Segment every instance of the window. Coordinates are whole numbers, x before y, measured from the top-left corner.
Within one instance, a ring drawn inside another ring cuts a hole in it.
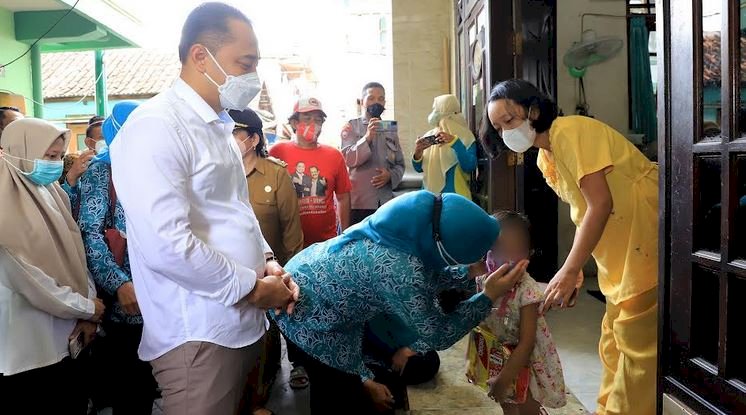
[[[627,0],[627,17],[642,16],[646,18],[646,25],[649,33],[648,50],[650,61],[650,69],[653,86],[653,92],[657,97],[657,35],[655,17],[655,0]],[[630,95],[629,103],[630,119],[632,121],[631,112],[632,99]],[[631,81],[631,68],[629,68],[628,80]],[[628,34],[627,45],[629,45],[629,23],[627,33]]]

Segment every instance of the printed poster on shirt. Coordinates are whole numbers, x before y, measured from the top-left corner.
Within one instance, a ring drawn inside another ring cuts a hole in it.
[[[326,195],[328,187],[327,180],[322,174],[319,167],[301,160],[296,163],[295,168],[295,172],[291,176],[294,188],[299,199],[299,205],[300,215],[319,214],[327,213],[327,205]]]

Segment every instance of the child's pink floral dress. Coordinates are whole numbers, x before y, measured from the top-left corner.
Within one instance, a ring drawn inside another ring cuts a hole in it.
[[[529,388],[532,398],[543,406],[551,408],[558,408],[566,405],[565,384],[560,360],[548,326],[544,317],[540,315],[537,322],[537,329],[535,345],[530,357],[531,374]],[[535,280],[527,273],[520,282],[509,292],[496,300],[492,313],[483,321],[482,326],[488,328],[497,338],[501,343],[511,346],[517,345],[519,340],[520,312],[521,307],[528,305],[539,304],[543,299],[543,294]],[[486,275],[477,278],[477,286],[480,290]]]

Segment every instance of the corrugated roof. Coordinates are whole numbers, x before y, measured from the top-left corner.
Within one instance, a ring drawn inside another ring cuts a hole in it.
[[[721,71],[722,67],[721,60],[721,36],[720,32],[705,32],[703,36],[703,80],[705,84],[721,84]],[[741,83],[746,82],[746,59],[740,59]],[[746,37],[742,35],[740,39],[740,51],[746,51]]]
[[[121,49],[106,51],[104,56],[106,68],[108,96],[152,96],[168,88],[178,75],[181,65],[176,52],[141,49]],[[42,69],[44,99],[67,98],[80,98],[84,96],[93,96],[95,88],[94,63],[94,52],[63,52],[59,53],[42,53]]]

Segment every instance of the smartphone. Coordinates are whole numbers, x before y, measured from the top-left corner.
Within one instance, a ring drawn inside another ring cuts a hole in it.
[[[434,135],[430,135],[430,136],[423,137],[423,140],[430,145],[434,145],[438,143],[438,136]]]
[[[398,126],[397,125],[397,121],[387,120],[381,120],[380,122],[379,120],[379,125],[378,130],[383,131],[396,130]]]
[[[71,359],[77,359],[84,348],[84,334],[82,330],[76,337],[70,340],[69,345],[69,351]]]

